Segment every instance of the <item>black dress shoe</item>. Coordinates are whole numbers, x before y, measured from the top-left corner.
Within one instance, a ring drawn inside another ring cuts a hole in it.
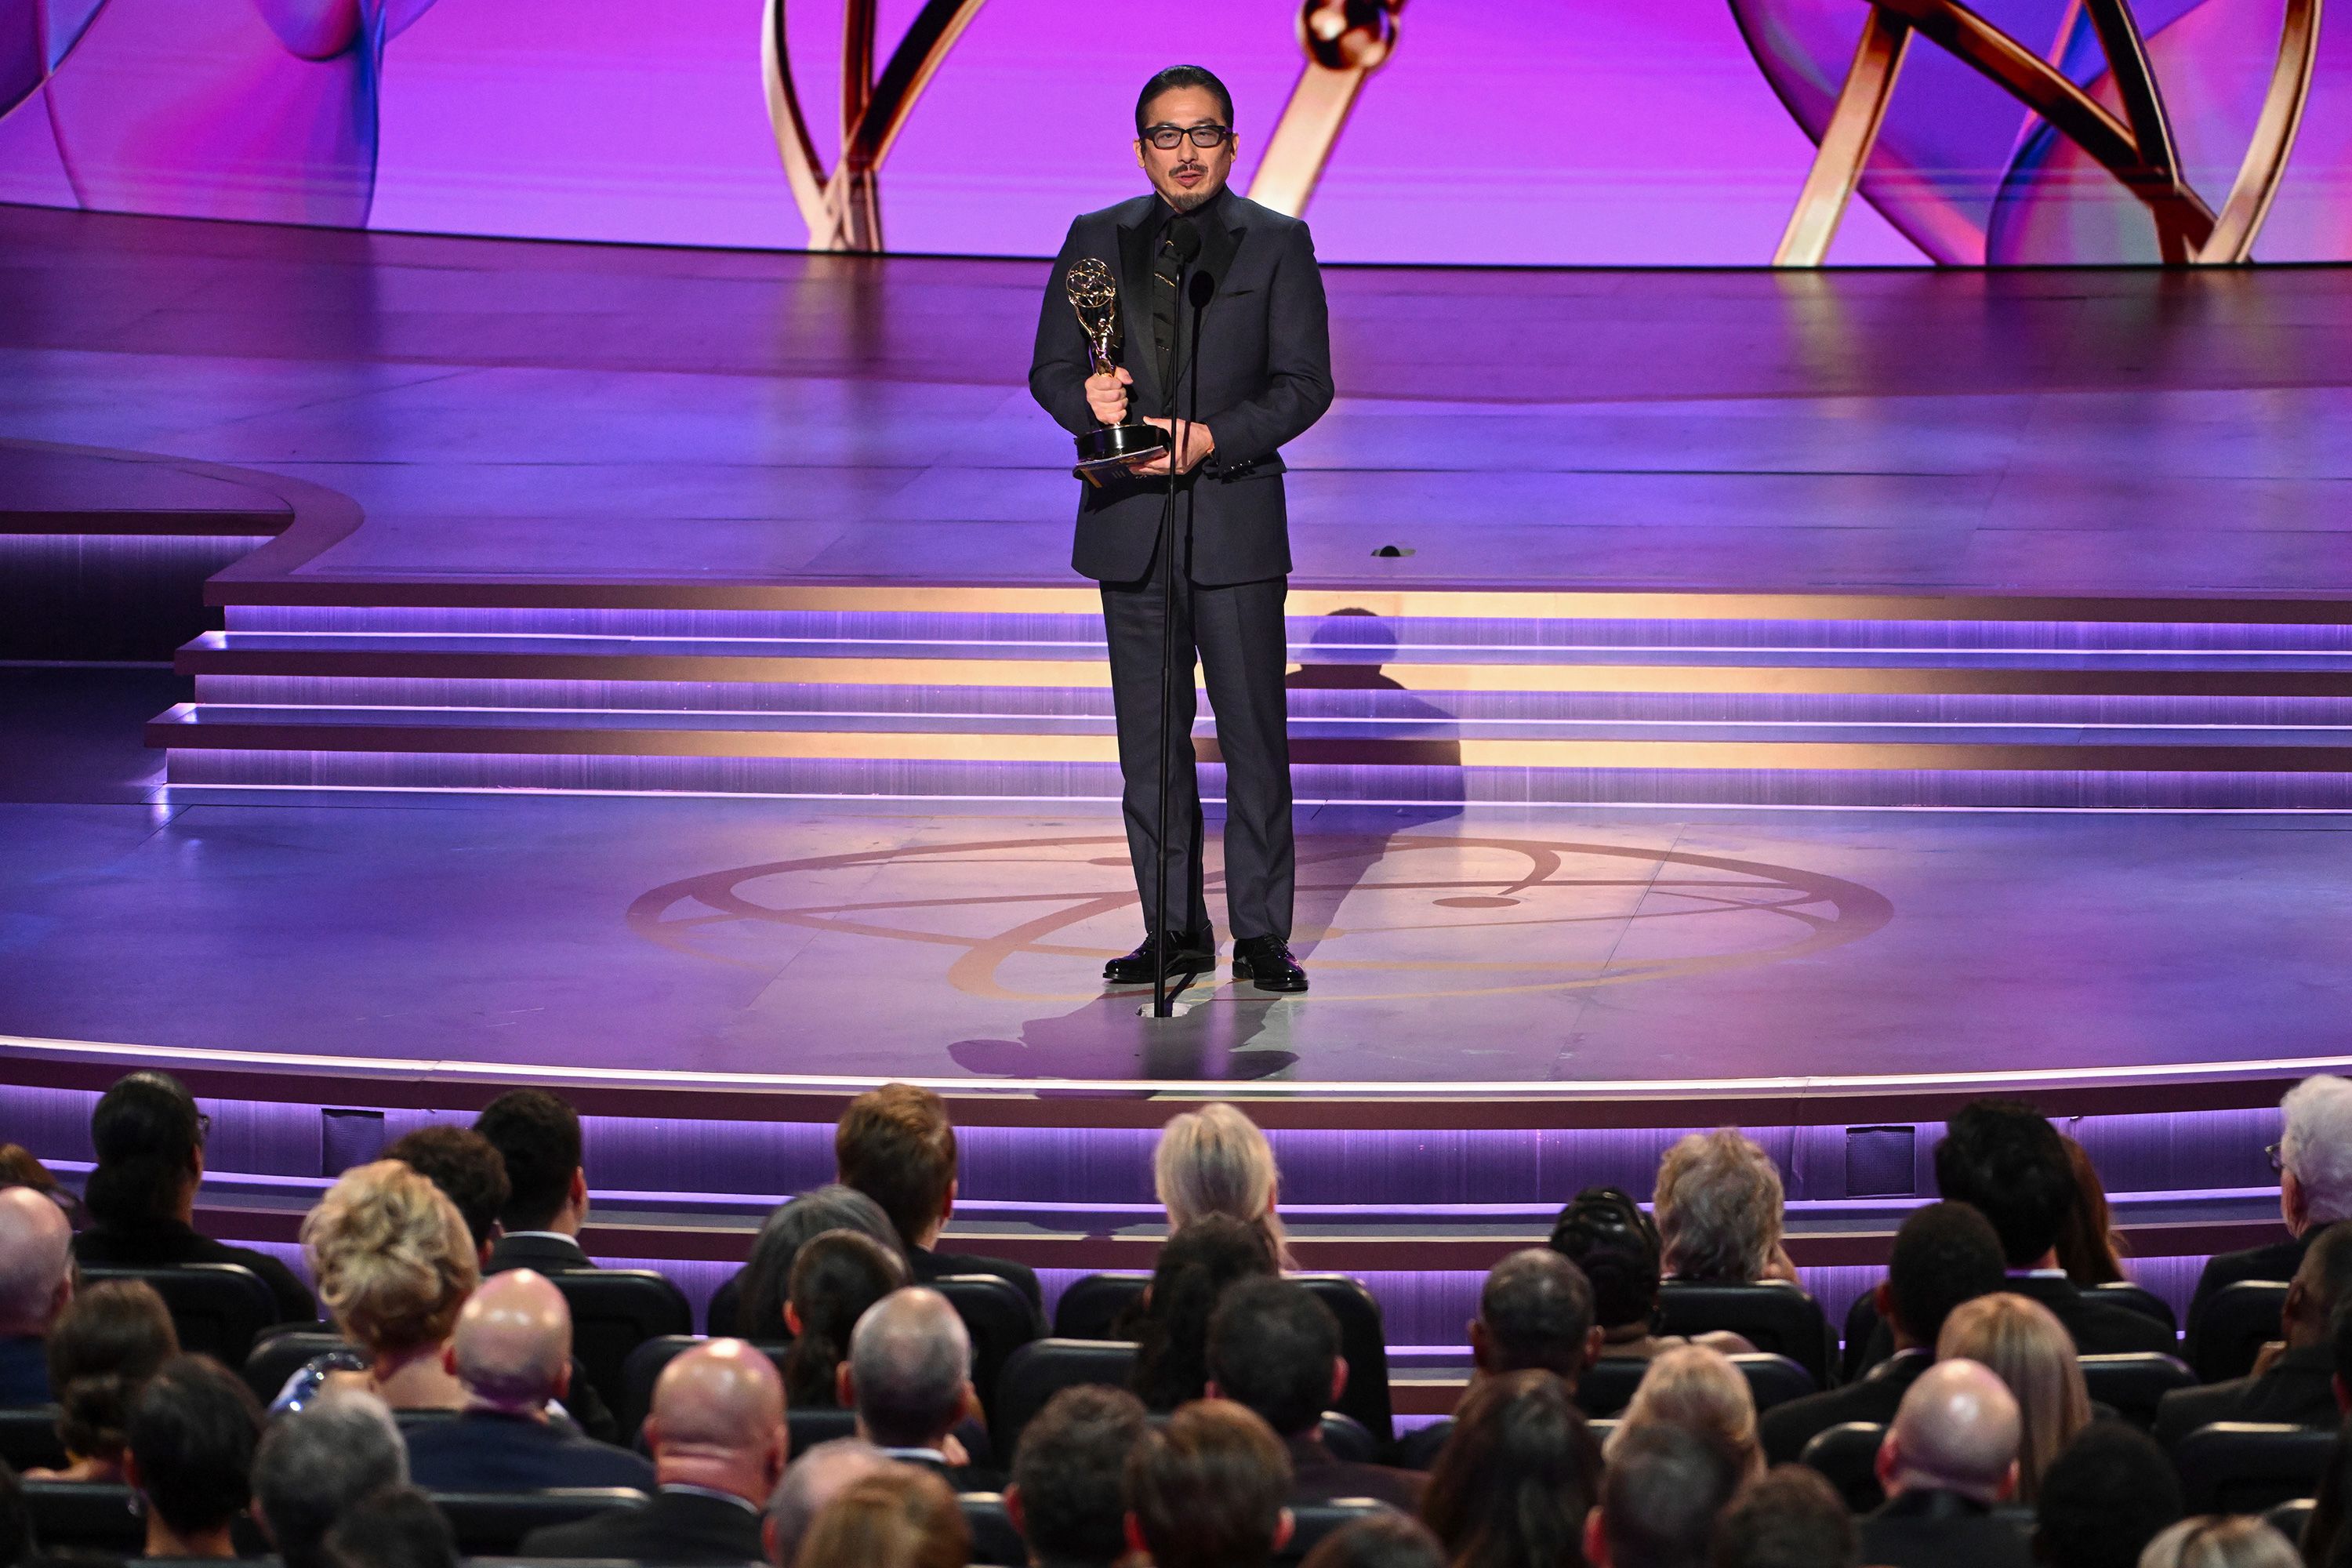
[[[1281,993],[1303,993],[1308,989],[1308,979],[1281,937],[1270,935],[1237,941],[1234,952],[1234,977],[1251,980],[1258,989]]]
[[[1165,940],[1160,933],[1149,933],[1141,945],[1129,954],[1108,962],[1103,977],[1108,983],[1122,984],[1152,984],[1158,963],[1158,945]],[[1206,933],[1186,933],[1176,938],[1171,949],[1167,966],[1170,976],[1193,975],[1215,968],[1214,937]]]

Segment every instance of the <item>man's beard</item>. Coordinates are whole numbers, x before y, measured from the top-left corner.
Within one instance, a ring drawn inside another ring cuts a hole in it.
[[[1206,183],[1190,192],[1179,187],[1172,188],[1165,194],[1170,205],[1180,213],[1193,211],[1213,197],[1223,187],[1223,181],[1213,184]]]

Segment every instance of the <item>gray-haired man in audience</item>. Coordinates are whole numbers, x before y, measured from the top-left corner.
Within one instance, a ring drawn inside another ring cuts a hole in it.
[[[893,1292],[866,1310],[853,1329],[848,1355],[837,1372],[839,1404],[857,1413],[859,1433],[891,1458],[935,1471],[958,1491],[998,1490],[1003,1478],[968,1465],[959,1447],[950,1447],[952,1428],[981,1407],[970,1376],[972,1352],[969,1331],[951,1304],[936,1291],[914,1286]]]
[[[59,1205],[37,1190],[21,1186],[0,1190],[0,1406],[41,1405],[51,1398],[46,1373],[45,1337],[71,1296],[71,1226]]]
[[[253,1514],[288,1568],[326,1568],[325,1537],[347,1510],[377,1489],[408,1484],[405,1447],[388,1408],[373,1394],[330,1391],[301,1410],[280,1416],[265,1433],[255,1457],[252,1479]]]
[[[857,1437],[844,1437],[819,1444],[796,1458],[786,1469],[769,1498],[761,1531],[771,1563],[777,1568],[793,1568],[803,1538],[819,1512],[840,1492],[861,1478],[887,1468],[894,1463],[870,1444]]]
[[[1524,1248],[1507,1256],[1490,1268],[1481,1292],[1478,1312],[1466,1327],[1477,1379],[1526,1370],[1546,1370],[1559,1375],[1571,1390],[1600,1353],[1606,1331],[1597,1323],[1594,1292],[1581,1268],[1550,1247]],[[1401,1447],[1402,1463],[1414,1469],[1431,1468],[1454,1427],[1450,1418],[1423,1428],[1406,1438]]]

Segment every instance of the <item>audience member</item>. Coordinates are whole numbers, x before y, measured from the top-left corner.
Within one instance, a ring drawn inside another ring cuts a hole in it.
[[[425,1177],[452,1201],[464,1221],[479,1265],[487,1268],[492,1247],[501,1234],[499,1217],[510,1202],[511,1191],[503,1157],[490,1142],[474,1130],[436,1123],[412,1131],[384,1148],[383,1158],[401,1162]]]
[[[57,1429],[69,1461],[62,1469],[30,1469],[26,1479],[111,1483],[121,1481],[125,1427],[132,1406],[146,1383],[179,1349],[174,1325],[163,1300],[152,1287],[141,1280],[110,1280],[89,1287],[74,1298],[54,1324],[47,1342],[47,1375],[61,1410]]]
[[[1207,1215],[1223,1215],[1260,1227],[1281,1268],[1293,1268],[1277,1208],[1279,1173],[1272,1147],[1265,1133],[1241,1110],[1227,1103],[1214,1102],[1196,1111],[1180,1113],[1166,1123],[1155,1151],[1153,1165],[1156,1195],[1166,1210],[1171,1235]]]
[[[1559,1215],[1548,1245],[1578,1265],[1590,1282],[1602,1340],[1597,1358],[1648,1358],[1686,1342],[1705,1343],[1727,1354],[1751,1352],[1755,1347],[1742,1336],[1726,1331],[1701,1334],[1693,1339],[1656,1333],[1663,1268],[1660,1234],[1650,1217],[1626,1193],[1612,1186],[1581,1190]]]
[[[1603,1449],[1604,1459],[1613,1466],[1620,1448],[1647,1428],[1667,1425],[1696,1433],[1714,1443],[1736,1467],[1733,1485],[1763,1472],[1765,1466],[1757,1434],[1757,1419],[1752,1393],[1745,1377],[1727,1357],[1706,1345],[1685,1345],[1654,1357]],[[1704,1538],[1692,1550],[1703,1551]]]
[[[2288,1235],[2284,1240],[2210,1258],[2201,1272],[2187,1311],[2184,1352],[2194,1362],[2204,1310],[2213,1295],[2227,1285],[2243,1280],[2290,1281],[2299,1269],[2305,1248],[2316,1230],[2352,1215],[2352,1079],[2316,1075],[2301,1081],[2281,1099],[2283,1130],[2271,1155],[2280,1180],[2280,1210]]]
[[[201,1235],[193,1227],[194,1203],[205,1168],[205,1141],[210,1123],[184,1086],[165,1073],[142,1069],[118,1081],[100,1098],[89,1124],[96,1162],[84,1191],[91,1226],[74,1239],[74,1256],[85,1267],[150,1268],[193,1263],[229,1263],[247,1268],[269,1287],[281,1322],[315,1321],[318,1310],[310,1291],[283,1262],[257,1251],[224,1245]]]
[[[1717,1520],[1710,1544],[1709,1568],[1854,1568],[1859,1552],[1854,1523],[1843,1500],[1825,1478],[1806,1467],[1780,1464],[1744,1485]]]
[[[1555,1373],[1574,1391],[1581,1374],[1600,1352],[1602,1331],[1595,1321],[1593,1291],[1580,1268],[1549,1247],[1526,1248],[1509,1255],[1491,1268],[1482,1288],[1478,1314],[1466,1325],[1473,1361],[1472,1381],[1509,1372],[1536,1368]],[[1400,1443],[1401,1462],[1409,1469],[1427,1470],[1452,1433],[1450,1417],[1414,1431]]]
[[[1687,1134],[1665,1151],[1657,1175],[1654,1205],[1664,1274],[1681,1279],[1740,1283],[1773,1279],[1795,1283],[1795,1269],[1782,1247],[1783,1184],[1770,1155],[1736,1129],[1726,1126],[1710,1132]]]
[[[865,1476],[887,1470],[895,1464],[862,1438],[844,1437],[822,1443],[793,1458],[771,1493],[761,1527],[767,1560],[775,1568],[793,1568],[801,1546],[818,1512],[847,1486]]]
[[[443,1359],[445,1373],[462,1392],[465,1407],[456,1420],[421,1424],[407,1434],[411,1474],[417,1486],[438,1490],[512,1491],[560,1486],[625,1487],[651,1492],[656,1485],[655,1468],[636,1454],[585,1437],[560,1415],[572,1378],[571,1315],[564,1297],[544,1276],[519,1268],[492,1276],[465,1301]]]
[[[2122,1421],[2097,1421],[2085,1427],[2049,1465],[2042,1479],[2032,1544],[2033,1557],[2044,1568],[2135,1568],[2143,1550],[2159,1531],[2183,1517],[2182,1488],[2171,1463],[2149,1436]]]
[[[712,1321],[713,1333],[730,1330],[756,1342],[787,1337],[782,1310],[789,1298],[791,1275],[800,1248],[815,1237],[835,1230],[866,1235],[905,1261],[903,1244],[887,1215],[869,1196],[835,1182],[794,1197],[772,1212],[755,1240],[745,1268],[735,1276],[734,1320],[730,1322]]]
[[[796,1250],[782,1321],[793,1338],[783,1368],[788,1405],[793,1408],[832,1408],[838,1404],[838,1373],[856,1323],[874,1304],[909,1283],[901,1254],[857,1232],[844,1230],[822,1233]]]
[[[1360,1518],[1329,1533],[1307,1553],[1299,1568],[1448,1568],[1444,1550],[1433,1531],[1417,1519],[1391,1512],[1377,1512]]]
[[[964,1568],[970,1553],[971,1534],[954,1494],[937,1475],[895,1464],[849,1482],[816,1514],[799,1550],[795,1568]]]
[[[1263,1230],[1226,1215],[1209,1215],[1174,1234],[1160,1250],[1150,1285],[1119,1325],[1139,1345],[1130,1385],[1150,1410],[1164,1414],[1202,1395],[1207,1381],[1206,1352],[1209,1322],[1217,1302],[1228,1288],[1241,1279],[1274,1276],[1277,1263]]]
[[[1608,1443],[1599,1502],[1585,1520],[1583,1542],[1586,1560],[1595,1568],[1706,1568],[1715,1522],[1745,1477],[1747,1467],[1711,1436],[1671,1422],[1653,1422],[1631,1429],[1622,1426]],[[1664,1357],[1652,1370],[1653,1378],[1668,1362]],[[1678,1354],[1715,1354],[1696,1348]]]
[[[509,1186],[509,1197],[499,1218],[504,1233],[494,1242],[484,1271],[493,1273],[520,1266],[542,1271],[594,1267],[577,1239],[590,1208],[581,1124],[575,1110],[559,1096],[541,1089],[521,1089],[500,1095],[478,1114],[473,1129],[499,1151]]]
[[[2352,1300],[2352,1224],[2334,1224],[2314,1233],[2288,1290],[2281,1316],[2282,1341],[2266,1349],[2251,1375],[2206,1386],[2180,1389],[2166,1394],[2158,1405],[2154,1431],[2158,1441],[2168,1447],[2195,1428],[2217,1421],[2273,1422],[2334,1428],[2341,1419],[2335,1381],[2336,1355],[2332,1324],[2338,1308]]]
[[[25,1186],[46,1197],[65,1213],[72,1228],[79,1228],[87,1223],[88,1214],[79,1194],[59,1184],[54,1173],[26,1149],[16,1143],[0,1143],[0,1190]]]
[[[1006,1512],[1027,1545],[1031,1568],[1112,1568],[1125,1554],[1123,1479],[1128,1458],[1150,1426],[1141,1403],[1124,1390],[1081,1385],[1058,1392],[1023,1429],[1004,1493]]]
[[[2352,1419],[2348,1419],[2338,1430],[2315,1490],[2314,1505],[2301,1535],[2301,1553],[2308,1568],[2346,1568],[2352,1563]],[[2352,1329],[2352,1307],[2338,1313],[2338,1328]]]
[[[1294,1521],[1284,1501],[1292,1486],[1287,1457],[1278,1438],[1261,1418],[1230,1401],[1204,1400],[1186,1405],[1161,1425],[1148,1428],[1129,1454],[1123,1489],[1127,1501],[1126,1537],[1131,1552],[1148,1554],[1154,1568],[1265,1568],[1289,1540]]]
[[[916,1286],[887,1296],[861,1317],[850,1337],[848,1356],[838,1370],[840,1406],[856,1411],[858,1432],[890,1458],[934,1471],[959,1491],[995,1490],[1002,1478],[968,1464],[948,1439],[963,1419],[980,1414],[979,1398],[970,1380],[972,1352],[968,1330],[951,1304],[935,1291]]]
[[[2005,1266],[1999,1238],[1980,1212],[1964,1204],[1939,1201],[1913,1211],[1899,1228],[1890,1253],[1887,1278],[1875,1288],[1877,1314],[1890,1331],[1895,1352],[1853,1383],[1784,1403],[1761,1415],[1759,1435],[1766,1458],[1774,1464],[1795,1461],[1812,1436],[1843,1422],[1890,1423],[1906,1389],[1934,1361],[1937,1338],[1950,1312],[1962,1303],[2005,1288]]]
[[[145,1556],[152,1558],[235,1558],[230,1527],[250,1502],[253,1458],[261,1435],[262,1414],[254,1396],[242,1379],[205,1355],[179,1355],[163,1364],[131,1406],[125,1434],[124,1480],[141,1497],[146,1521]]]
[[[1938,1360],[1962,1358],[1987,1366],[2000,1377],[2019,1406],[2018,1478],[2014,1496],[2023,1504],[2038,1500],[2042,1479],[2053,1458],[2090,1423],[2092,1408],[2074,1343],[2055,1317],[2035,1301],[2004,1291],[1975,1299],[1952,1310],[1936,1344]]]
[[[0,1568],[12,1568],[33,1560],[35,1542],[29,1515],[19,1478],[5,1459],[0,1459]]]
[[[1991,1511],[2015,1491],[2021,1423],[2017,1403],[1996,1373],[1966,1359],[1941,1360],[1912,1383],[1882,1444],[1875,1468],[1888,1501],[1861,1522],[1862,1561],[1892,1568],[2020,1568],[2030,1560],[2023,1533]]]
[[[2063,1222],[2055,1245],[2059,1266],[2079,1288],[2123,1281],[2126,1278],[2120,1259],[2121,1239],[2113,1224],[2104,1184],[2086,1149],[2075,1139],[2062,1134],[2061,1142],[2067,1155],[2076,1194]]]
[[[371,1394],[336,1390],[324,1394],[303,1409],[278,1416],[265,1431],[253,1462],[253,1512],[286,1568],[333,1568],[325,1546],[328,1533],[359,1501],[383,1489],[407,1485],[406,1452],[388,1408]]]
[[[1348,1374],[1338,1321],[1307,1287],[1288,1279],[1265,1278],[1242,1280],[1224,1291],[1212,1317],[1207,1342],[1208,1396],[1236,1402],[1265,1420],[1287,1447],[1294,1479],[1288,1500],[1293,1505],[1327,1503],[1343,1498],[1373,1498],[1411,1513],[1420,1508],[1426,1478],[1411,1471],[1339,1458],[1331,1453],[1319,1430],[1323,1411],[1339,1403]]]
[[[1552,1373],[1531,1370],[1480,1380],[1457,1411],[1455,1428],[1431,1477],[1422,1516],[1444,1544],[1453,1568],[1581,1568],[1584,1520],[1598,1498],[1603,1462],[1586,1419],[1564,1382]]]
[[[957,1140],[942,1098],[931,1091],[903,1083],[890,1083],[855,1098],[838,1122],[835,1142],[838,1181],[871,1197],[889,1218],[902,1243],[913,1280],[923,1284],[949,1275],[985,1273],[1006,1279],[1022,1291],[1043,1326],[1043,1296],[1034,1271],[1024,1265],[979,1255],[936,1251],[938,1240],[952,1213],[957,1192]]]
[[[301,1224],[303,1250],[331,1319],[357,1352],[337,1350],[315,1359],[292,1376],[275,1402],[276,1409],[299,1408],[326,1386],[373,1393],[394,1410],[457,1409],[465,1405],[465,1392],[444,1365],[444,1347],[479,1275],[478,1253],[458,1207],[433,1182],[403,1162],[388,1159],[353,1167],[338,1179]]]
[[[645,1509],[616,1510],[533,1531],[524,1539],[520,1554],[526,1557],[633,1559],[654,1563],[742,1563],[764,1560],[761,1512],[784,1470],[788,1454],[782,1379],[768,1356],[742,1340],[710,1341],[671,1360],[656,1382],[644,1437],[653,1455],[658,1489]]]
[[[0,1189],[0,1406],[40,1405],[50,1402],[44,1343],[52,1326],[72,1295],[71,1226],[63,1210],[44,1194],[27,1185]]]
[[[325,1552],[335,1568],[457,1568],[458,1560],[454,1534],[446,1519],[428,1496],[413,1486],[393,1486],[377,1490],[353,1504],[328,1533]]]
[[[2157,1534],[2142,1553],[2137,1568],[2301,1568],[2301,1560],[2286,1537],[2258,1516],[2206,1515],[2183,1520]]]

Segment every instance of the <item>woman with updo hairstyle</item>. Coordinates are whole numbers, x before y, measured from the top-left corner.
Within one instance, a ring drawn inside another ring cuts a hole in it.
[[[1163,1245],[1146,1294],[1120,1319],[1119,1331],[1139,1344],[1129,1386],[1150,1411],[1165,1414],[1202,1396],[1208,1378],[1206,1348],[1210,1318],[1225,1289],[1239,1279],[1277,1275],[1276,1258],[1264,1229],[1228,1215],[1212,1215],[1182,1227]]]
[[[886,1296],[909,1283],[909,1273],[900,1257],[866,1234],[837,1229],[818,1235],[796,1250],[783,1320],[793,1337],[783,1368],[787,1406],[793,1409],[837,1407],[837,1371],[847,1356],[851,1332],[866,1310]]]
[[[971,1552],[971,1534],[956,1496],[937,1474],[908,1465],[894,1464],[849,1482],[818,1510],[801,1543],[793,1568],[965,1568]]]
[[[793,1197],[772,1212],[757,1237],[745,1267],[734,1278],[736,1299],[731,1321],[720,1321],[717,1300],[713,1304],[712,1333],[732,1332],[750,1340],[772,1342],[789,1335],[783,1314],[798,1250],[816,1237],[835,1230],[866,1235],[904,1264],[903,1243],[887,1214],[873,1198],[844,1184],[830,1184]]]
[[[357,1352],[329,1352],[297,1373],[273,1409],[299,1408],[324,1387],[357,1389],[376,1395],[394,1410],[462,1409],[467,1401],[463,1387],[443,1363],[442,1351],[479,1278],[477,1252],[461,1212],[434,1183],[400,1161],[383,1160],[352,1168],[337,1181],[302,1223],[300,1239],[331,1319]]]
[[[1153,1165],[1156,1194],[1167,1212],[1171,1234],[1209,1215],[1223,1215],[1260,1227],[1280,1268],[1291,1268],[1285,1232],[1276,1210],[1279,1173],[1272,1148],[1264,1132],[1236,1107],[1217,1101],[1197,1111],[1182,1112],[1167,1121],[1155,1151]]]
[[[1727,1354],[1752,1352],[1754,1346],[1742,1336],[1727,1331],[1706,1333],[1691,1338],[1656,1333],[1663,1268],[1659,1231],[1648,1214],[1626,1193],[1615,1187],[1591,1187],[1580,1191],[1558,1216],[1549,1245],[1583,1270],[1593,1290],[1596,1323],[1603,1330],[1602,1357],[1647,1359],[1686,1343],[1702,1343]]]
[[[2017,1499],[2023,1503],[2038,1502],[2042,1479],[2053,1459],[2091,1421],[2091,1405],[2074,1339],[2054,1314],[2041,1303],[2013,1293],[2000,1292],[1974,1299],[1952,1310],[1937,1339],[1935,1352],[1938,1360],[1958,1357],[1979,1362],[1999,1375],[2017,1402],[2020,1412]]]
[[[122,1459],[130,1415],[141,1392],[162,1366],[179,1352],[175,1329],[163,1298],[143,1280],[107,1280],[79,1291],[50,1327],[45,1345],[48,1379],[60,1410],[57,1432],[70,1461],[62,1469],[27,1469],[27,1479],[120,1483],[122,1479]]]
[[[1744,1375],[1726,1355],[1706,1345],[1685,1344],[1654,1356],[1603,1448],[1604,1458],[1615,1458],[1628,1433],[1643,1426],[1671,1425],[1712,1439],[1738,1463],[1741,1481],[1761,1475],[1765,1469],[1752,1392]]]
[[[1727,1127],[1684,1136],[1664,1152],[1657,1176],[1654,1205],[1663,1267],[1668,1278],[1706,1282],[1750,1283],[1771,1279],[1794,1282],[1795,1270],[1781,1244],[1785,1191],[1776,1165],[1764,1150],[1736,1129]]]
[[[1598,1501],[1603,1460],[1598,1445],[1564,1381],[1550,1372],[1532,1369],[1475,1381],[1456,1413],[1454,1429],[1433,1468],[1423,1507],[1423,1518],[1443,1544],[1453,1568],[1583,1568],[1582,1543],[1587,1515]]]

